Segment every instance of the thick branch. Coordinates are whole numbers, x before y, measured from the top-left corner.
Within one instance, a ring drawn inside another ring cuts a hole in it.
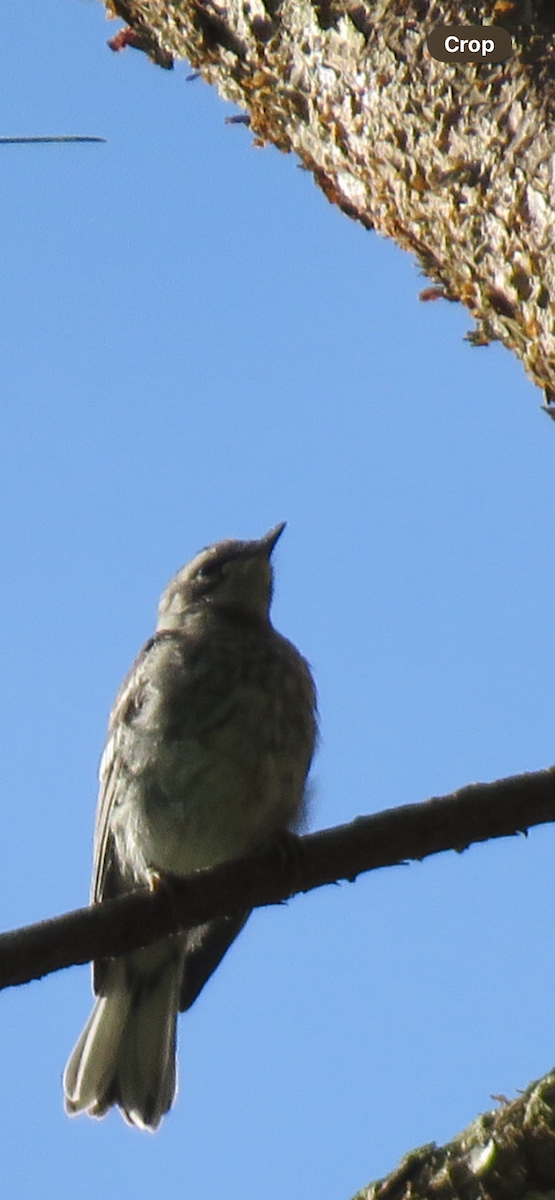
[[[389,810],[296,840],[294,853],[284,853],[287,843],[270,846],[261,851],[161,886],[155,893],[141,891],[0,936],[0,988],[24,983],[64,967],[118,954],[151,943],[160,937],[205,922],[217,916],[282,902],[295,894],[342,880],[353,881],[363,872],[416,860],[450,849],[460,852],[473,843],[526,832],[530,826],[555,821],[555,766],[543,771],[512,777],[491,783],[470,785],[448,796]]]
[[[550,1073],[510,1103],[501,1098],[501,1108],[482,1114],[462,1133],[445,1146],[426,1145],[407,1154],[390,1176],[367,1186],[359,1192],[353,1200],[454,1200],[522,1200],[526,1197],[552,1196],[555,1185],[555,1071]]]
[[[245,110],[259,145],[271,142],[281,150],[295,152],[331,201],[368,228],[376,229],[416,255],[424,272],[439,286],[434,293],[466,304],[477,324],[470,340],[482,345],[498,338],[521,358],[532,379],[545,389],[548,405],[555,404],[555,353],[553,331],[555,281],[553,180],[555,168],[554,6],[543,0],[516,0],[498,7],[494,0],[297,0],[149,0],[104,0],[109,12],[119,14],[130,26],[111,42],[139,46],[164,67],[173,56],[185,58],[227,98]],[[513,40],[513,54],[502,63],[446,63],[435,60],[426,49],[426,36],[439,25],[492,24],[508,28]]]

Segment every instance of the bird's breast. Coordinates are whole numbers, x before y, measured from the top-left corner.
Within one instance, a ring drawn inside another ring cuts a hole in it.
[[[250,644],[237,655],[237,646],[211,644],[201,655],[170,655],[133,723],[126,752],[129,782],[119,816],[115,816],[117,849],[137,880],[148,868],[184,873],[240,855],[272,834],[295,825],[302,811],[306,777],[312,755],[315,736],[314,695],[310,674],[298,651],[274,634],[274,646]]]

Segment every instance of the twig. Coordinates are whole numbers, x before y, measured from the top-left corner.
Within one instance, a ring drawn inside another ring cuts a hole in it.
[[[62,135],[58,136],[42,136],[0,137],[0,144],[18,144],[41,143],[105,143],[107,139],[100,137],[93,136]]]

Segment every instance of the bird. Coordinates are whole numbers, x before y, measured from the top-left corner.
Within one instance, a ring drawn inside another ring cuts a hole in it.
[[[258,540],[224,540],[204,549],[177,573],[162,593],[154,635],[145,643],[117,695],[109,718],[108,736],[101,762],[95,833],[91,904],[147,886],[169,874],[184,875],[240,856],[282,835],[302,829],[306,811],[307,779],[317,740],[317,699],[310,667],[295,646],[273,628],[270,617],[273,583],[272,552],[286,525],[282,522]],[[101,1118],[115,1105],[129,1125],[154,1132],[172,1105],[177,1091],[176,1052],[177,1015],[191,1006],[250,915],[246,912],[212,921],[112,959],[93,963],[94,1007],[68,1061],[63,1078],[66,1112]]]

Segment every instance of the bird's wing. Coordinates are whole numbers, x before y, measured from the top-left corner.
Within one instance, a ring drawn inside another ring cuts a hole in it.
[[[123,880],[118,865],[113,835],[111,830],[113,809],[119,802],[125,783],[125,770],[123,752],[123,743],[128,733],[129,724],[141,709],[146,691],[150,656],[155,639],[151,638],[144,646],[120,688],[110,714],[108,737],[101,761],[99,774],[100,782],[95,827],[93,873],[91,891],[91,903],[95,904],[129,891],[129,881]],[[96,995],[101,993],[109,959],[99,959],[93,963],[93,987]]]
[[[185,936],[185,948],[183,972],[179,1007],[180,1011],[186,1011],[194,1003],[204,986],[219,964],[248,919],[250,912],[233,916],[217,918],[207,924],[188,930]]]
[[[120,797],[120,790],[124,785],[123,743],[127,736],[129,725],[139,712],[144,702],[148,680],[149,659],[156,640],[152,637],[142,649],[120,688],[110,714],[108,737],[101,761],[99,774],[100,782],[95,827],[93,876],[91,894],[91,903],[98,903],[130,889],[122,881],[116,863],[111,825],[112,812]]]

